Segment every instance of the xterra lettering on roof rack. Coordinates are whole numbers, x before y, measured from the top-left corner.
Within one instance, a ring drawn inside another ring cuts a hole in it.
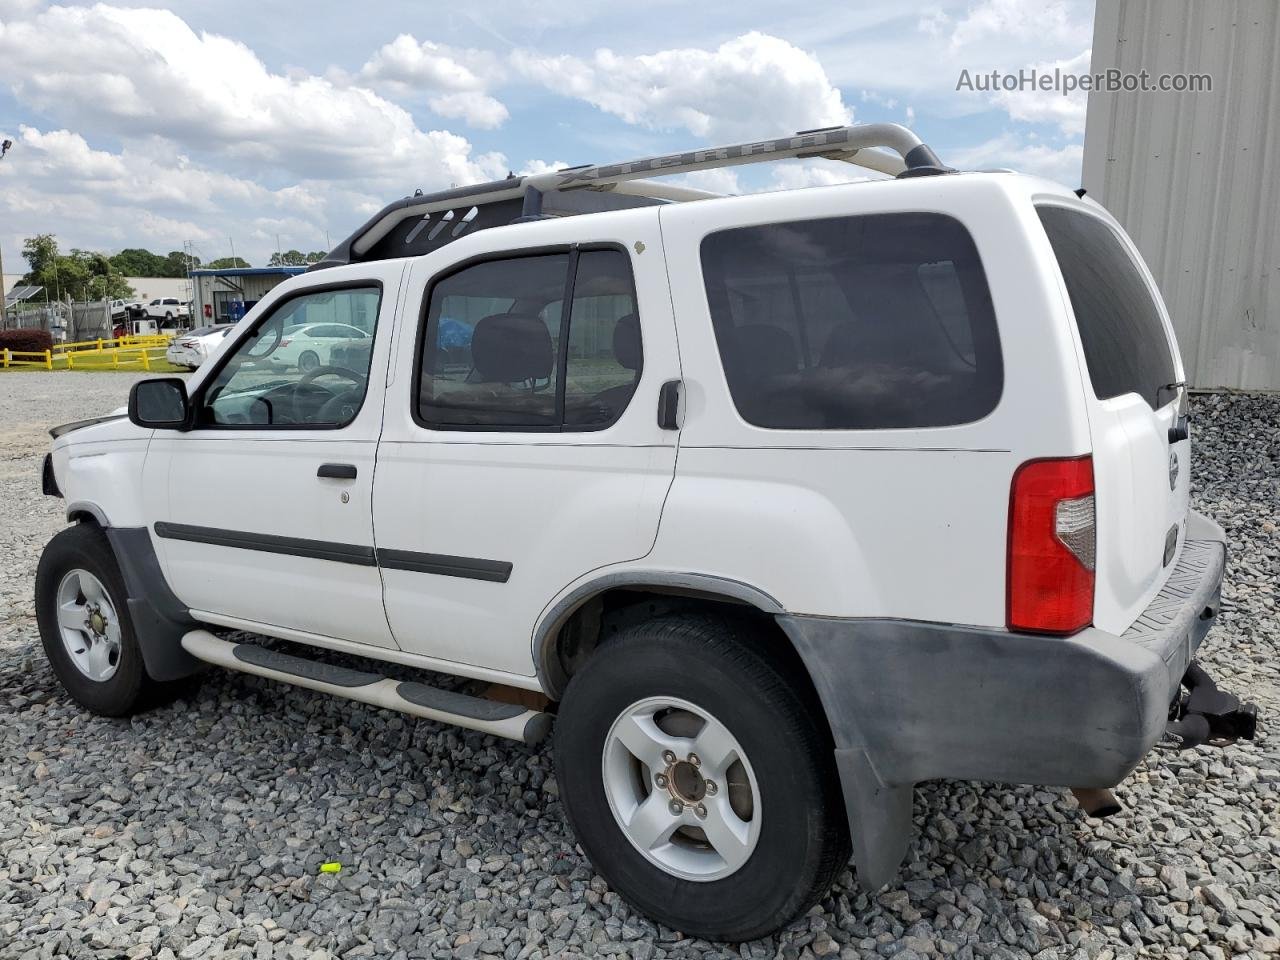
[[[951,172],[913,132],[898,124],[880,123],[801,131],[790,137],[706,148],[606,165],[586,165],[404,198],[389,204],[310,269],[425,254],[471,232],[549,216],[566,216],[665,203],[707,199],[717,194],[645,179],[730,166],[799,158],[820,158],[844,161],[892,176],[907,177]]]

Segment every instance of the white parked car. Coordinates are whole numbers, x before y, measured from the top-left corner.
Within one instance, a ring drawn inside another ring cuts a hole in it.
[[[172,341],[166,351],[166,359],[173,364],[195,370],[207,359],[233,329],[235,325],[227,323],[200,327],[183,334]]]
[[[366,340],[370,336],[367,332],[349,324],[333,322],[293,324],[285,327],[282,339],[270,356],[271,364],[294,367],[303,372],[310,372],[320,367],[329,365],[331,353],[335,347],[347,347],[354,341]]]
[[[673,929],[734,942],[773,931],[819,899],[850,856],[868,890],[892,880],[910,837],[914,783],[938,777],[1095,788],[1117,785],[1163,737],[1183,747],[1253,736],[1255,709],[1216,689],[1192,659],[1220,609],[1224,532],[1189,507],[1190,445],[1183,371],[1166,308],[1132,241],[1101,206],[1047,180],[1006,173],[953,173],[904,127],[876,123],[615,165],[565,170],[398,201],[377,214],[313,271],[273,288],[213,361],[189,378],[136,383],[127,416],[57,429],[45,472],[45,492],[65,497],[69,526],[43,552],[35,597],[46,652],[66,691],[93,712],[134,713],[167,684],[209,663],[532,744],[555,722],[558,795],[588,857],[618,893]],[[639,177],[816,153],[903,175],[896,179],[723,198]],[[282,369],[268,362],[300,340],[292,319],[311,310],[366,319],[373,340],[335,365]],[[481,693],[334,664],[333,651],[476,680]],[[223,629],[284,639],[293,651],[219,635]]]

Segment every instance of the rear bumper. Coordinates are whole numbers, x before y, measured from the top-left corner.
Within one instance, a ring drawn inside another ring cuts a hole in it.
[[[992,629],[892,620],[853,620],[784,615],[777,620],[792,639],[814,681],[829,720],[853,828],[891,830],[895,826],[853,808],[881,803],[899,807],[892,820],[901,822],[912,784],[935,777],[1083,787],[1110,787],[1125,777],[1162,736],[1181,676],[1218,613],[1226,540],[1216,523],[1192,513],[1178,566],[1139,620],[1121,636],[1091,628],[1069,638],[1033,636]]]

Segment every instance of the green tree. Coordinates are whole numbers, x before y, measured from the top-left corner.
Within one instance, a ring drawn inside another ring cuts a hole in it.
[[[167,275],[164,271],[165,259],[145,249],[137,248],[126,248],[111,258],[112,263],[118,272],[126,276],[143,277],[157,277]]]
[[[165,264],[163,276],[185,278],[188,272],[188,264],[192,270],[200,267],[200,259],[193,255],[189,255],[181,251],[171,251],[164,259]]]
[[[250,264],[242,258],[238,257],[222,257],[209,262],[205,267],[209,269],[218,269],[249,268]]]
[[[31,268],[21,282],[43,286],[52,300],[64,300],[69,297],[74,300],[125,298],[132,295],[133,289],[110,259],[103,254],[74,248],[66,256],[60,252],[56,239],[52,235],[44,234],[25,240],[23,247],[23,254]]]
[[[295,249],[291,249],[287,251],[272,253],[267,265],[272,267],[283,266],[303,266],[312,264],[324,259],[327,253],[319,251],[304,253]]]

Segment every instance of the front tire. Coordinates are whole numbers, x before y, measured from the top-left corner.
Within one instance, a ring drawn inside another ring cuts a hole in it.
[[[60,531],[45,548],[38,566],[35,589],[37,617],[43,645],[55,675],[72,698],[94,713],[111,717],[127,716],[141,709],[154,685],[146,673],[126,601],[128,596],[115,557],[102,531],[92,524],[79,524]]]
[[[320,366],[320,361],[318,356],[314,351],[307,350],[300,354],[297,362],[297,366],[300,371],[304,373],[310,372]]]
[[[596,869],[619,894],[644,913],[677,930],[710,939],[738,942],[770,934],[804,911],[824,895],[849,857],[849,841],[828,735],[799,668],[766,652],[765,641],[748,621],[674,615],[638,624],[621,631],[572,678],[560,708],[555,743],[560,798],[581,844]]]

